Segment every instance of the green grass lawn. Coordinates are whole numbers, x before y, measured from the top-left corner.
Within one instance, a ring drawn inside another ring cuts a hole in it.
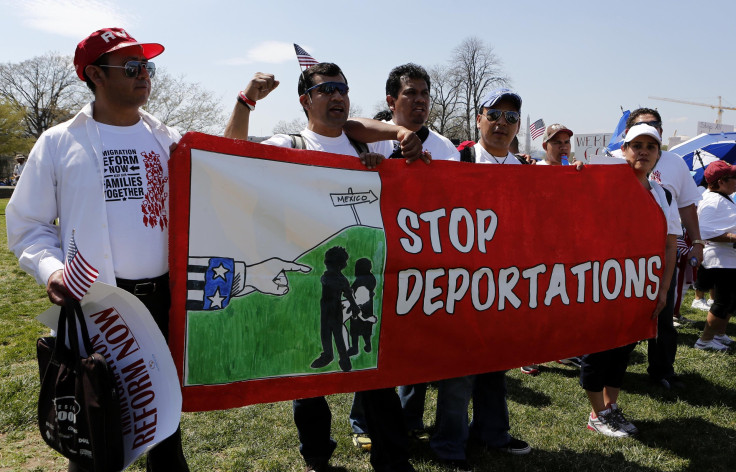
[[[470,447],[469,458],[479,471],[680,471],[731,471],[735,469],[736,435],[736,368],[733,354],[707,353],[691,348],[703,326],[706,313],[689,309],[692,296],[690,291],[683,305],[683,314],[698,321],[695,326],[680,329],[677,368],[688,388],[678,393],[662,390],[649,384],[646,372],[646,344],[639,345],[633,355],[620,401],[627,415],[641,431],[637,438],[614,439],[595,434],[585,428],[589,408],[584,393],[577,383],[577,369],[555,364],[546,364],[539,376],[529,377],[514,369],[507,374],[512,434],[529,442],[534,450],[527,456],[511,457]],[[38,376],[35,358],[35,339],[48,330],[33,318],[49,306],[44,290],[18,268],[16,259],[7,249],[5,222],[6,199],[0,199],[0,393],[0,471],[66,471],[66,461],[43,443],[35,423]],[[297,471],[303,468],[289,401],[230,410],[182,414],[185,453],[193,471]],[[369,471],[368,455],[352,447],[348,417],[351,395],[333,395],[329,400],[333,414],[333,435],[339,443],[331,464],[349,471]],[[442,471],[426,445],[415,445],[413,463],[419,472]],[[434,421],[436,390],[430,387],[424,421],[431,427]],[[129,470],[146,470],[140,459]],[[736,335],[736,328],[731,324],[729,334]]]

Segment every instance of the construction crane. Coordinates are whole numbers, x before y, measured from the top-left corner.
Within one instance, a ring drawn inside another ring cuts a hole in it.
[[[718,105],[716,105],[701,103],[676,99],[659,97],[655,97],[649,96],[650,99],[660,100],[693,105],[699,106],[703,106],[718,110],[718,117],[715,124],[722,124],[722,115],[724,110],[736,110],[736,107],[722,107],[722,97],[718,95]]]

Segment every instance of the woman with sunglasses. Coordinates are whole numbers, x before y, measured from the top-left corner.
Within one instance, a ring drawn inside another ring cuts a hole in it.
[[[638,432],[637,428],[625,418],[617,403],[624,375],[627,369],[629,356],[637,344],[633,344],[582,356],[581,363],[580,384],[585,390],[592,408],[587,425],[588,429],[613,437],[626,437]],[[625,159],[637,179],[651,194],[664,212],[667,223],[667,232],[665,246],[664,274],[661,280],[671,280],[675,263],[676,239],[681,230],[676,207],[670,204],[664,189],[658,184],[647,179],[661,156],[661,138],[657,129],[647,124],[630,127],[621,148]],[[669,284],[659,283],[657,303],[651,318],[656,318],[665,305]]]
[[[697,210],[700,225],[701,237],[707,241],[703,254],[703,263],[697,274],[700,278],[707,270],[707,277],[713,281],[714,302],[710,307],[702,334],[695,344],[695,348],[705,350],[726,351],[735,341],[725,333],[729,320],[736,309],[736,205],[731,196],[736,190],[736,167],[723,161],[715,161],[708,165],[704,173],[708,188],[704,193]]]

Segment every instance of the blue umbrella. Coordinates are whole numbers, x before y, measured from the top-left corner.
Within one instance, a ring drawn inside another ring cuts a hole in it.
[[[686,142],[672,148],[670,151],[681,156],[693,173],[693,177],[698,185],[702,182],[705,167],[712,162],[718,160],[723,160],[732,164],[736,162],[736,132],[732,133],[723,133],[703,134]]]

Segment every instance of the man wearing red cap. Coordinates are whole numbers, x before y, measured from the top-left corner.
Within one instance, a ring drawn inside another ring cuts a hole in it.
[[[155,67],[149,60],[163,52],[164,46],[154,43],[139,43],[122,28],[106,28],[93,33],[77,45],[74,63],[77,74],[94,93],[95,99],[70,120],[44,132],[31,151],[23,179],[15,190],[6,210],[9,248],[18,256],[21,267],[47,288],[50,302],[63,306],[70,295],[63,279],[65,261],[74,233],[74,243],[91,265],[99,271],[99,281],[120,287],[136,295],[147,307],[164,335],[168,336],[168,312],[170,301],[168,278],[168,162],[170,147],[180,139],[180,134],[139,108],[149,99]],[[149,451],[146,470],[189,471],[182,452],[180,435],[178,431]],[[78,465],[70,463],[69,470],[82,470]],[[52,224],[58,217],[59,227]]]

